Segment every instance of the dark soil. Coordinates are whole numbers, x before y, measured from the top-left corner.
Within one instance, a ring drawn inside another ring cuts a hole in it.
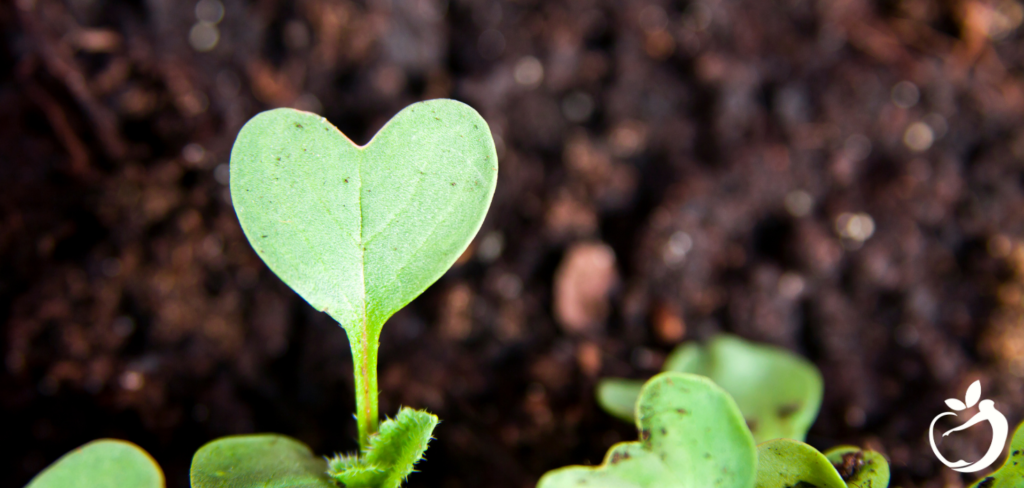
[[[193,1],[21,0],[0,3],[0,349],[0,434],[10,454],[0,459],[0,485],[16,487],[68,450],[97,437],[128,438],[150,451],[166,470],[169,487],[184,487],[193,450],[219,435],[269,431],[295,436],[323,454],[355,448],[351,363],[344,333],[325,315],[315,312],[269,272],[246,243],[227,198],[225,163],[238,128],[257,111],[281,105],[319,112],[361,144],[404,105],[430,97],[463,99],[484,114],[496,136],[501,164],[498,193],[479,237],[457,266],[385,327],[380,368],[383,413],[405,405],[430,409],[443,419],[426,461],[408,486],[530,487],[544,471],[566,464],[598,463],[611,443],[635,438],[635,430],[598,410],[592,395],[597,377],[652,375],[675,343],[725,332],[786,347],[813,360],[826,376],[825,404],[808,440],[820,449],[849,442],[883,451],[892,463],[894,487],[954,487],[973,481],[939,465],[927,444],[927,423],[976,379],[1014,426],[1024,415],[1024,190],[1024,46],[1019,3],[1008,0],[721,0],[687,1],[299,0],[225,1],[222,21],[199,25]],[[554,281],[587,260],[562,260],[572,250],[616,258],[595,292],[569,294]],[[989,444],[981,428],[947,444],[951,456],[977,460]],[[198,14],[216,22],[216,2],[206,0]]]

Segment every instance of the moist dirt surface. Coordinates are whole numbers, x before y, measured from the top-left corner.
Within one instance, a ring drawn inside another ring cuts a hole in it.
[[[0,461],[0,486],[19,487],[64,452],[99,436],[132,439],[164,466],[169,487],[187,487],[191,453],[218,435],[274,431],[297,437],[322,455],[356,449],[351,363],[345,335],[326,315],[314,311],[268,271],[247,244],[229,203],[227,163],[234,137],[247,119],[263,109],[287,105],[322,114],[358,143],[364,143],[399,109],[418,100],[450,96],[473,105],[492,126],[501,163],[498,190],[481,233],[453,269],[385,326],[380,355],[381,413],[394,413],[402,405],[429,409],[443,420],[411,486],[530,488],[544,471],[568,464],[599,463],[611,444],[636,438],[636,430],[599,410],[593,389],[600,376],[645,377],[654,374],[675,344],[726,332],[787,348],[817,363],[825,378],[824,404],[807,441],[819,448],[853,443],[882,451],[891,462],[894,487],[960,487],[975,480],[939,465],[927,443],[928,423],[976,379],[1013,426],[1024,418],[1024,190],[1023,7],[1013,0],[730,0],[673,1],[313,0],[92,1],[19,0],[0,4],[0,435],[8,447]],[[976,427],[943,443],[947,459],[980,459],[991,433]]]

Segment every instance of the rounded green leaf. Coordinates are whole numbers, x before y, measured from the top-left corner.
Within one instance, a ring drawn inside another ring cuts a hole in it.
[[[705,360],[701,362],[703,369],[694,373],[707,375],[731,395],[743,413],[756,440],[780,438],[803,440],[817,416],[823,393],[823,381],[819,372],[812,363],[783,349],[752,343],[730,335],[723,335],[717,337],[708,344]]]
[[[890,476],[889,465],[882,454],[871,450],[863,450],[854,446],[838,446],[823,453],[836,469],[849,488],[883,488],[888,486]]]
[[[789,439],[775,439],[758,445],[758,452],[756,488],[789,488],[799,486],[812,486],[818,488],[848,488],[835,468],[823,454],[816,449],[802,442]]]
[[[1010,444],[1009,453],[1003,465],[997,470],[990,475],[977,481],[970,488],[1016,488],[1024,485],[1024,423],[1020,423],[1014,433]]]
[[[635,418],[635,412],[636,402],[644,383],[638,380],[610,378],[601,380],[598,384],[597,391],[597,400],[601,407],[609,413],[627,422],[633,422]]]
[[[820,374],[812,363],[783,349],[754,343],[729,335],[719,335],[703,347],[694,343],[680,345],[666,360],[664,370],[690,373],[707,376],[732,396],[741,410],[756,441],[761,442],[776,438],[804,439],[819,410],[823,392],[823,382]],[[604,408],[614,415],[627,419],[623,406],[630,403],[625,396],[629,390],[625,382],[615,386],[605,386],[612,381],[621,382],[626,380],[602,380],[598,387],[598,400]]]
[[[695,342],[690,342],[679,345],[667,358],[663,366],[664,371],[690,372],[695,374],[699,371],[707,369],[707,365],[711,360],[708,352],[705,347]],[[720,338],[735,338],[725,334],[714,337],[711,341],[712,345]]]
[[[320,115],[289,109],[265,111],[249,121],[240,132],[231,153],[230,185],[233,204],[246,236],[262,259],[286,283],[315,308],[328,313],[359,339],[375,338],[385,320],[425,290],[447,270],[470,243],[484,219],[496,185],[498,166],[494,143],[487,123],[469,106],[453,100],[431,100],[410,105],[395,116],[364,147],[357,146]]]
[[[159,466],[146,451],[132,443],[126,441],[110,439],[101,439],[86,444],[64,455],[35,477],[25,488],[163,488],[165,484],[163,473]]]
[[[191,488],[338,488],[326,474],[327,464],[323,458],[315,456],[305,444],[287,436],[272,434],[257,434],[224,437],[205,444],[194,455],[190,471]]]
[[[544,475],[538,483],[538,488],[588,487],[687,488],[747,488],[753,486],[757,460],[756,446],[735,403],[728,394],[705,377],[688,374],[670,372],[656,375],[643,386],[637,406],[640,441],[617,444],[610,449],[602,465],[597,467],[571,466],[552,471]]]

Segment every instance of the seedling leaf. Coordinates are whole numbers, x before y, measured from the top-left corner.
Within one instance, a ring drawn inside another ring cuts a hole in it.
[[[637,423],[641,440],[617,444],[610,449],[602,465],[597,467],[571,466],[548,472],[539,481],[538,488],[600,487],[673,488],[748,488],[753,486],[757,460],[756,447],[737,406],[727,393],[707,378],[691,374],[667,372],[655,376],[644,385],[637,403]]]
[[[1003,465],[997,470],[988,476],[979,480],[972,484],[970,488],[1018,488],[1024,485],[1024,423],[1021,423],[1016,429],[1010,442],[1009,453]]]
[[[835,468],[824,455],[814,448],[802,442],[789,439],[776,439],[762,443],[758,447],[757,475],[756,488],[787,488],[799,486],[812,486],[818,488],[847,488],[846,484]]]
[[[666,359],[665,370],[692,373],[709,377],[733,397],[743,414],[755,439],[760,442],[775,438],[789,438],[802,441],[814,421],[821,403],[823,388],[821,375],[813,364],[798,356],[779,348],[752,343],[731,335],[720,335],[711,340],[706,346],[690,343],[681,345]],[[624,396],[636,385],[628,380],[605,379],[599,383],[597,397],[602,407],[617,417],[628,418],[625,407],[630,401]]]
[[[627,422],[633,422],[636,403],[644,383],[638,380],[633,380],[610,378],[599,381],[597,389],[597,399],[602,408],[611,414]]]
[[[667,358],[663,366],[663,371],[693,372],[707,369],[706,363],[711,362],[708,349],[711,349],[695,342],[690,342],[679,345]],[[733,336],[721,335],[717,337],[731,337]],[[712,344],[717,338],[711,340]]]
[[[487,123],[470,106],[451,100],[431,100],[410,105],[395,116],[364,146],[357,146],[322,117],[288,108],[264,112],[251,119],[240,132],[231,153],[230,182],[232,202],[246,236],[259,256],[286,283],[315,308],[331,315],[346,331],[353,351],[360,445],[364,450],[378,423],[376,371],[378,339],[384,322],[443,275],[470,243],[482,223],[495,190],[498,167],[496,151]]]
[[[328,474],[349,488],[371,487],[376,488],[398,488],[408,475],[413,472],[414,465],[421,460],[430,440],[434,429],[438,422],[438,418],[427,412],[403,407],[397,416],[382,423],[379,432],[371,436],[368,450],[361,456],[353,456],[337,455],[329,461]]]
[[[338,488],[326,474],[327,465],[323,458],[314,456],[308,446],[290,437],[274,434],[260,434],[223,437],[202,446],[193,457],[190,473],[191,488]]]
[[[967,390],[965,399],[966,407],[968,408],[972,407],[977,404],[981,396],[981,389],[980,380],[977,380],[971,384]]]
[[[829,460],[846,483],[848,488],[883,488],[888,486],[890,475],[889,465],[882,454],[871,450],[863,450],[854,446],[838,446],[827,451],[823,454]]]
[[[368,465],[363,459],[358,456],[349,456],[339,455],[328,461],[328,475],[330,476],[347,488],[366,487],[378,487],[383,483],[386,477],[386,471],[378,466]]]
[[[392,118],[366,146],[358,147],[321,116],[290,109],[278,109],[260,113],[243,127],[232,150],[230,172],[232,201],[246,235],[259,255],[278,276],[317,309],[328,313],[347,329],[377,332],[385,320],[436,281],[466,248],[482,223],[496,185],[497,159],[488,124],[470,106],[451,100],[433,100],[410,105]]]
[[[159,466],[143,449],[129,442],[111,439],[102,439],[90,442],[64,455],[31,480],[25,488],[163,488],[165,484],[163,472]]]
[[[959,411],[966,410],[964,409],[969,408],[962,402],[960,400],[951,398],[952,399],[946,399],[945,402],[948,407],[954,410]]]

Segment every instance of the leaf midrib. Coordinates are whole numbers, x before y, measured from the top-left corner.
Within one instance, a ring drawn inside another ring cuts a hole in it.
[[[363,238],[363,228],[364,230],[363,196],[362,192],[363,184],[362,168],[365,161],[364,147],[354,146],[359,156],[357,167],[357,179],[359,183],[357,200],[359,217],[359,238],[360,270],[361,276],[360,281],[362,285],[361,296],[362,311],[360,319],[362,322],[363,337],[364,347],[366,344],[366,324],[367,320],[366,307],[366,265],[365,261],[366,245]]]
[[[360,369],[353,374],[360,374],[366,377],[375,377],[375,372],[371,373],[369,369],[377,365],[370,363],[375,361],[375,348],[371,349],[370,340],[370,332],[367,327],[366,266],[365,258],[366,246],[363,240],[364,219],[363,206],[363,178],[362,169],[366,159],[364,148],[353,145],[358,153],[357,176],[359,186],[357,190],[358,194],[357,202],[359,215],[359,245],[361,282],[362,286],[360,299],[362,310],[360,316],[361,325],[359,329],[361,347],[353,348],[353,352],[359,349]],[[362,402],[365,418],[371,417],[371,412],[374,407],[370,401]],[[363,389],[376,388],[376,385],[371,385],[369,381],[362,381]],[[357,392],[358,397],[366,392]],[[372,425],[376,425],[375,418]]]

